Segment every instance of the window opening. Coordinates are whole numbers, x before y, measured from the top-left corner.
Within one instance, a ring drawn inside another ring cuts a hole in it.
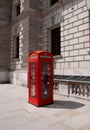
[[[51,51],[54,56],[56,55],[60,55],[61,53],[61,47],[60,34],[60,27],[56,28],[52,30],[51,31]]]
[[[60,0],[51,0],[51,6],[55,4],[55,3],[59,1]]]
[[[15,58],[18,59],[19,59],[19,36],[17,36],[16,39],[16,52],[15,55],[16,53]]]
[[[19,3],[16,7],[16,15],[18,16],[20,13],[20,1]]]

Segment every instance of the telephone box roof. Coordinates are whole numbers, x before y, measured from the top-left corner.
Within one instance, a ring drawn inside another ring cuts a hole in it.
[[[42,50],[36,50],[38,51],[31,52],[29,55],[29,56],[34,55],[43,55],[41,54],[47,55],[51,55],[52,57],[52,54],[46,51]]]

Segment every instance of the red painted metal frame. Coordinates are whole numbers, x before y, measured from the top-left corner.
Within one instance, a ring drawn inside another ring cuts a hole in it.
[[[37,106],[42,106],[53,103],[53,58],[52,54],[41,50],[42,51],[38,51],[31,53],[30,54],[28,60],[28,102]],[[50,87],[49,85],[50,89],[50,94],[48,98],[44,99],[42,97],[42,92],[41,90],[42,82],[41,78],[42,66],[43,63],[47,63],[47,61],[50,65]],[[31,96],[30,93],[31,88],[30,83],[30,78],[31,74],[30,74],[31,72],[30,67],[30,63],[32,63],[33,61],[36,65],[36,71],[35,69],[36,74],[36,89],[35,87],[36,91],[36,96],[34,97]]]

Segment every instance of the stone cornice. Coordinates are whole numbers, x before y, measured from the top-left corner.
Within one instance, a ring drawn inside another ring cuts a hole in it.
[[[34,17],[38,15],[39,16],[43,17],[42,18],[49,15],[49,14],[55,10],[56,10],[64,6],[64,4],[65,4],[71,1],[72,0],[59,0],[57,3],[50,7],[44,12],[35,10],[31,8],[29,10],[25,10],[19,15],[14,19],[11,21],[11,26],[15,25],[16,24],[23,19],[24,19],[29,16],[31,17],[35,16]]]
[[[62,7],[67,3],[71,1],[72,0],[59,0],[59,1],[48,9],[46,10],[48,11],[43,12],[43,17],[47,16],[48,15],[55,10],[60,9],[58,8]]]
[[[16,24],[23,19],[24,19],[30,16],[31,18],[37,16],[41,16],[42,15],[40,11],[36,11],[36,10],[31,9],[29,10],[25,10],[19,15],[14,19],[11,21],[11,26],[12,26]]]

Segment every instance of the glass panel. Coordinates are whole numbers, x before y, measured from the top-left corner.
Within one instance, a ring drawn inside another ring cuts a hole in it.
[[[30,66],[31,68],[35,68],[36,66],[36,65],[33,61],[31,64],[30,62]]]
[[[35,84],[31,84],[31,94],[30,92],[31,96],[31,97],[35,97],[36,93],[35,88]]]
[[[50,63],[43,63],[42,66],[42,71],[41,75],[42,83],[42,88],[41,86],[42,90],[42,97],[45,98],[49,98],[50,92]]]
[[[36,63],[32,62],[31,64],[30,62],[30,74],[31,72],[30,77],[30,87],[31,85],[30,90],[30,95],[31,97],[35,97],[36,95]]]

